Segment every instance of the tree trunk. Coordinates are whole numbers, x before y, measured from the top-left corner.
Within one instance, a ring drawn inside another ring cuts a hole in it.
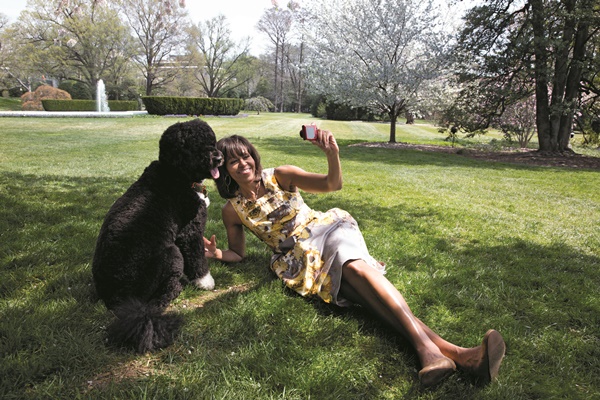
[[[390,118],[390,133],[389,142],[392,143],[396,143],[396,129],[397,115],[398,115],[395,110],[392,111],[388,113],[388,114]]]
[[[151,96],[152,90],[152,83],[150,78],[149,77],[146,81],[146,88],[145,92],[146,96]]]
[[[559,132],[559,151],[569,151],[569,144],[573,123],[574,113],[577,106],[577,101],[582,73],[582,66],[584,62],[586,50],[586,45],[588,41],[589,19],[585,18],[581,18],[578,22],[573,49],[572,59],[570,69],[567,77],[564,102],[567,107],[562,117]],[[591,1],[587,0],[583,2],[580,11],[592,13]]]
[[[564,110],[566,106],[565,93],[569,71],[569,61],[570,45],[575,32],[575,20],[573,16],[576,0],[563,0],[565,12],[565,17],[562,32],[562,37],[557,39],[554,46],[555,47],[554,54],[555,59],[553,84],[551,94],[551,121],[552,136],[557,138],[556,150],[560,151],[559,141],[562,135]]]
[[[579,90],[583,64],[588,40],[589,22],[587,18],[572,18],[573,13],[593,14],[593,0],[583,0],[580,7],[576,7],[577,2],[573,0],[564,1],[565,12],[571,15],[565,19],[563,34],[558,43],[554,43],[551,50],[544,27],[545,15],[542,0],[531,0],[532,12],[532,24],[534,36],[536,93],[536,124],[538,133],[539,151],[544,152],[561,152],[570,151],[569,146],[570,138]],[[550,53],[554,49],[555,53],[554,75],[552,90],[552,103],[549,102],[548,79],[548,73],[547,69]],[[574,37],[574,44],[571,48]]]
[[[280,79],[280,83],[279,81],[280,86],[279,90],[280,104],[280,112],[284,112],[284,89],[283,91],[284,85],[284,73],[285,47],[285,43],[283,40],[281,44],[280,59],[280,74],[279,72]]]
[[[548,60],[547,43],[544,26],[544,8],[542,0],[531,0],[530,2],[532,9],[532,24],[534,39],[534,47],[535,61],[534,65],[535,83],[536,113],[536,123],[538,135],[539,147],[539,151],[555,151],[557,142],[556,138],[552,138],[552,131],[550,121],[550,111],[548,95],[548,79],[547,66]]]
[[[299,55],[298,65],[300,66],[298,73],[297,84],[297,91],[296,95],[297,109],[296,108],[297,113],[302,113],[303,85],[303,67],[302,69],[303,63],[304,43],[303,38],[300,44]]]
[[[278,39],[275,43],[275,54],[274,75],[274,87],[273,85],[274,93],[274,101],[275,111],[277,111],[279,99],[278,92],[278,86],[279,79],[278,75],[279,71],[279,42]]]

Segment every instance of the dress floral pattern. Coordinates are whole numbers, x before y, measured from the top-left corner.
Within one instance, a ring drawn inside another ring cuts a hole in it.
[[[304,296],[317,295],[325,301],[340,305],[349,305],[346,300],[338,296],[341,280],[342,267],[347,261],[361,259],[374,268],[384,273],[384,266],[369,255],[366,245],[356,222],[350,214],[343,210],[335,208],[325,212],[318,212],[307,206],[298,191],[292,192],[283,190],[278,184],[272,168],[263,171],[262,178],[266,191],[265,195],[253,201],[245,198],[239,193],[229,201],[246,227],[273,250],[274,254],[271,259],[271,268],[280,279],[290,288]]]

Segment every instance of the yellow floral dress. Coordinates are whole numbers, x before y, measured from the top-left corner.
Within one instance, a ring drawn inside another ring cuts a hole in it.
[[[262,178],[267,193],[254,201],[245,199],[239,192],[229,201],[246,227],[274,251],[271,261],[271,268],[287,286],[304,296],[317,295],[325,301],[343,306],[348,305],[348,301],[338,296],[341,282],[342,266],[348,261],[362,259],[370,266],[384,273],[384,266],[370,256],[361,233],[356,222],[350,214],[343,210],[335,208],[325,212],[314,211],[306,205],[298,191],[292,192],[283,190],[278,184],[272,168],[263,171]]]

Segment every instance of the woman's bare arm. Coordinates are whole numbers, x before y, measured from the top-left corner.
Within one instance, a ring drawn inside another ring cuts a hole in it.
[[[218,249],[215,235],[212,235],[210,240],[204,238],[205,250],[205,257],[212,258],[226,262],[241,262],[245,256],[245,235],[243,226],[239,218],[239,217],[229,202],[225,204],[222,210],[222,218],[226,229],[228,241],[228,249],[224,250]]]
[[[280,186],[286,190],[295,190],[296,187],[308,192],[317,193],[330,192],[342,189],[342,176],[341,165],[339,157],[339,149],[335,140],[330,131],[318,130],[317,135],[317,139],[313,143],[322,149],[326,153],[328,164],[328,174],[319,174],[306,171],[298,167],[291,165],[280,166],[275,169],[275,176]]]

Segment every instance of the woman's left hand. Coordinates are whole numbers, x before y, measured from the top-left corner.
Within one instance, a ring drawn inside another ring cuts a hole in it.
[[[335,139],[331,131],[319,129],[317,131],[317,139],[312,142],[328,154],[330,153],[339,154],[339,148]]]

